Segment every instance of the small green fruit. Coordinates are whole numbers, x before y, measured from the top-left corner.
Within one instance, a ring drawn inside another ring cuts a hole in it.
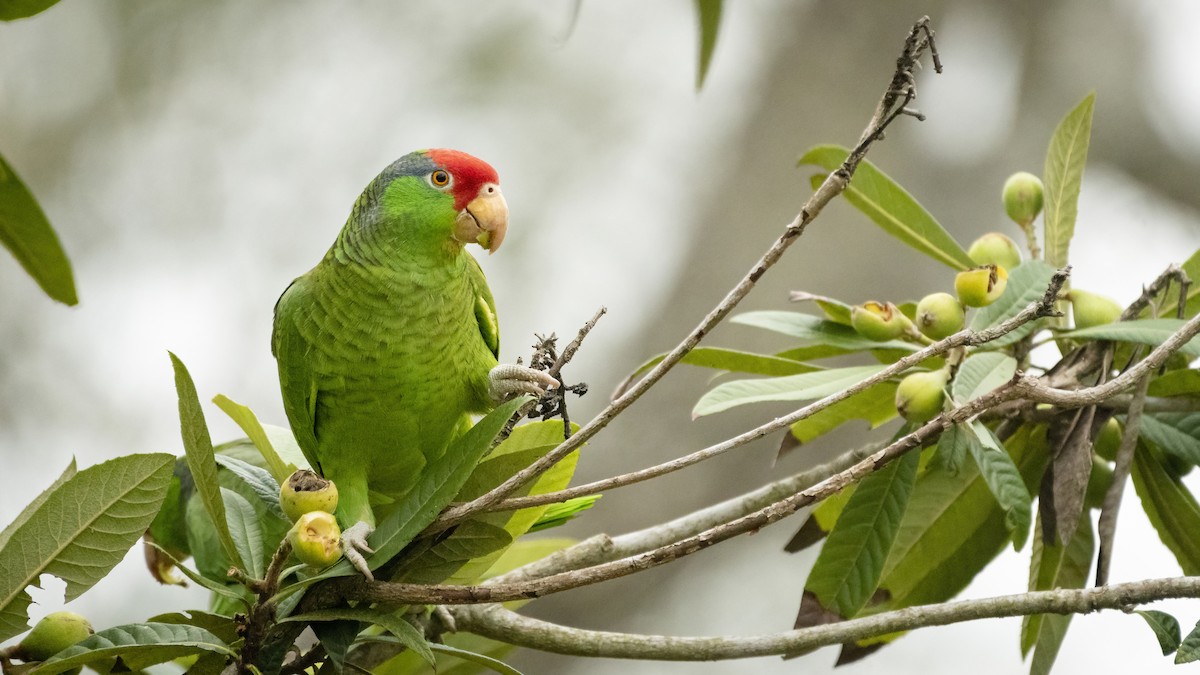
[[[989,264],[958,273],[955,280],[955,289],[961,303],[967,306],[976,307],[982,307],[990,304],[1000,297],[1006,286],[1008,275],[1007,270],[1000,265]]]
[[[1069,293],[1075,327],[1079,329],[1112,323],[1118,320],[1123,310],[1119,304],[1110,298],[1097,294],[1073,288]]]
[[[900,415],[910,422],[923,423],[935,417],[943,411],[945,397],[944,389],[948,380],[948,373],[943,370],[928,372],[919,372],[911,374],[902,379],[897,388],[895,398],[896,408]]]
[[[1001,233],[991,232],[981,236],[974,241],[968,250],[968,256],[978,265],[986,265],[991,264],[1001,266],[1007,269],[1013,269],[1022,263],[1021,252],[1017,244],[1009,237]]]
[[[886,341],[894,339],[902,335],[911,324],[910,320],[891,302],[883,303],[875,301],[869,301],[851,308],[851,322],[856,331],[865,338],[876,341]]]
[[[299,517],[287,535],[296,557],[303,563],[316,568],[324,568],[340,560],[342,556],[340,539],[341,531],[334,516],[325,511],[312,511]]]
[[[1035,175],[1025,172],[1018,172],[1009,177],[1004,185],[1002,196],[1006,212],[1012,220],[1023,227],[1027,227],[1037,216],[1043,208],[1044,192],[1042,181]]]
[[[940,340],[961,330],[964,326],[965,316],[964,308],[957,298],[947,293],[937,292],[926,296],[919,301],[916,311],[916,324],[921,333],[933,340]]]
[[[332,482],[307,469],[300,469],[295,472],[285,481],[280,490],[280,502],[284,512],[293,523],[303,515],[313,511],[335,512],[338,502],[338,493],[336,485]]]
[[[48,614],[38,622],[27,636],[19,643],[18,650],[23,661],[44,661],[61,651],[94,634],[93,627],[85,617],[69,611],[60,611]]]
[[[1120,425],[1116,419],[1110,418],[1100,430],[1097,435],[1093,448],[1096,454],[1102,458],[1109,461],[1114,461],[1121,442],[1122,430]]]

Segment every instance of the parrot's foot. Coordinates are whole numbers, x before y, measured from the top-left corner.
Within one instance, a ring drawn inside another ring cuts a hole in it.
[[[433,609],[431,618],[435,624],[436,628],[436,633],[439,635],[443,633],[454,633],[458,631],[455,618],[445,606],[441,605],[436,605]]]
[[[371,554],[375,551],[368,545],[367,539],[374,530],[373,526],[365,522],[360,521],[343,532],[341,536],[343,555],[368,581],[374,581],[373,575],[367,564],[363,554]]]
[[[553,389],[561,385],[559,381],[545,372],[520,365],[502,364],[493,368],[489,373],[489,393],[492,399],[498,402],[503,401],[517,394],[528,394],[540,397],[544,395],[548,389]]]

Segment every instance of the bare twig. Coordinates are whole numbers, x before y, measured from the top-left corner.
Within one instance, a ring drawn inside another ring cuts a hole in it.
[[[1130,469],[1140,430],[1143,411],[1150,375],[1146,375],[1138,384],[1127,415],[1125,429],[1116,456],[1110,485],[1104,498],[1098,523],[1099,552],[1098,553],[1095,585],[1100,586],[1107,584],[1115,536],[1116,521]]]
[[[1033,302],[1018,314],[1001,324],[978,331],[966,329],[902,358],[871,376],[850,387],[829,395],[797,410],[725,441],[682,457],[640,470],[559,491],[508,499],[487,508],[486,510],[508,510],[555,503],[641,482],[685,468],[717,456],[787,427],[901,373],[930,358],[942,355],[966,345],[979,345],[998,338],[1035,319],[1054,314],[1053,304],[1070,271],[1065,269],[1055,273],[1042,299]]]
[[[788,654],[898,632],[982,619],[1043,614],[1084,614],[1106,609],[1119,609],[1171,598],[1200,598],[1200,576],[1148,580],[1089,589],[1059,589],[911,607],[840,622],[766,635],[742,637],[683,637],[618,633],[571,628],[519,615],[498,605],[453,608],[459,628],[516,645],[557,653],[608,658],[684,661],[723,660]]]
[[[772,245],[729,293],[694,329],[641,380],[609,405],[568,440],[494,489],[472,501],[446,510],[440,517],[436,527],[444,529],[492,506],[547,470],[586,442],[632,404],[697,346],[704,337],[731,312],[803,232],[829,202],[846,189],[855,170],[873,144],[915,96],[913,69],[927,49],[933,54],[936,71],[942,70],[934,46],[928,17],[923,17],[911,30],[890,83],[856,146],[839,169],[830,173]]]

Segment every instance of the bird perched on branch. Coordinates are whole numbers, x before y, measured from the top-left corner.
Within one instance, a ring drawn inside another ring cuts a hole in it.
[[[488,163],[456,150],[434,149],[410,153],[391,164],[364,189],[333,246],[315,267],[292,282],[276,303],[271,350],[277,360],[285,409],[297,441],[313,468],[337,485],[340,496],[337,514],[345,529],[342,539],[345,556],[367,579],[373,577],[362,554],[371,552],[366,542],[378,518],[414,485],[423,468],[471,425],[470,414],[484,412],[516,392],[540,395],[559,383],[546,373],[518,365],[498,365],[499,337],[493,298],[478,263],[464,248],[475,243],[493,254],[501,245],[507,229],[508,211],[495,170]]]

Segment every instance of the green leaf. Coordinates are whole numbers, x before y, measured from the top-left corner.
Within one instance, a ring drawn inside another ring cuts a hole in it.
[[[165,497],[174,462],[172,455],[159,453],[129,455],[96,465],[78,473],[61,484],[47,496],[39,496],[40,505],[18,517],[25,520],[8,533],[6,546],[0,547],[0,642],[28,630],[27,611],[32,599],[24,589],[36,584],[43,573],[58,577],[66,583],[65,601],[69,602],[90,588],[118,564],[151,522]]]
[[[276,483],[271,473],[264,469],[228,455],[215,454],[214,458],[218,465],[226,469],[241,480],[261,501],[271,513],[282,519],[286,518],[280,503],[280,485]]]
[[[0,549],[4,548],[12,534],[25,524],[47,499],[63,484],[77,474],[76,462],[73,456],[71,461],[61,475],[46,489],[24,508],[20,514],[0,532]]]
[[[275,450],[266,432],[253,412],[248,407],[239,404],[219,393],[212,401],[233,420],[246,433],[260,453],[278,487],[296,470],[294,466],[288,466]]]
[[[1193,465],[1200,465],[1200,413],[1157,413],[1142,417],[1141,437],[1149,440],[1166,452]]]
[[[435,660],[429,644],[418,629],[395,613],[384,610],[355,608],[320,610],[292,616],[282,620],[282,622],[309,623],[342,620],[355,621],[377,625],[390,632],[405,646],[421,656],[429,665],[435,665]]]
[[[1069,545],[1065,551],[1061,544],[1047,545],[1040,536],[1034,538],[1034,548],[1030,571],[1029,590],[1046,590],[1056,588],[1083,588],[1086,584],[1093,556],[1094,540],[1089,513],[1085,510]],[[1033,649],[1030,671],[1031,675],[1049,675],[1073,615],[1040,614],[1025,617],[1022,624],[1021,643],[1022,653],[1026,654]]]
[[[545,511],[534,524],[529,527],[528,532],[532,533],[560,526],[579,516],[583,512],[592,508],[602,495],[596,494],[573,498],[561,503],[547,505]]]
[[[476,675],[491,667],[493,672],[508,673],[516,671],[507,671],[492,664],[483,663],[478,660],[469,661],[455,653],[442,652],[431,642],[430,647],[434,650],[437,657],[437,667],[431,667],[412,652],[404,651],[372,670],[374,675]],[[504,667],[498,659],[515,649],[512,645],[469,633],[461,632],[445,635],[446,646],[490,659]],[[360,641],[399,644],[397,639],[384,635],[376,636],[366,635],[361,637]]]
[[[237,656],[227,645],[209,631],[194,626],[164,623],[125,624],[101,631],[50,658],[32,672],[37,675],[50,675],[61,672],[99,660],[119,657],[127,664],[134,663],[130,670],[139,670],[150,665],[197,653],[211,652],[230,657]]]
[[[57,236],[37,202],[7,162],[0,155],[0,242],[10,251],[25,270],[51,298],[68,305],[75,305],[78,301],[71,266]],[[22,12],[29,10],[36,13],[39,2],[26,2],[13,5],[12,0],[0,4],[0,19],[9,20],[29,15]]]
[[[935,469],[957,474],[963,465],[969,450],[968,446],[974,433],[959,424],[953,424],[944,431],[938,441],[931,463]]]
[[[1153,379],[1149,384],[1147,395],[1157,397],[1189,396],[1193,397],[1200,396],[1200,370],[1190,369],[1170,371]]]
[[[792,291],[789,295],[789,300],[794,303],[809,301],[816,303],[821,309],[829,320],[848,326],[852,323],[850,305],[834,298],[801,291]]]
[[[398,506],[379,525],[369,539],[369,544],[376,552],[367,559],[369,567],[374,570],[395,556],[423,530],[436,519],[437,515],[452,501],[469,478],[482,457],[488,452],[494,440],[514,413],[529,400],[529,396],[521,396],[501,404],[450,445],[442,456],[429,463],[411,490],[397,500]],[[322,573],[294,586],[297,590],[321,579],[357,574],[353,567],[343,560]]]
[[[1040,260],[1027,260],[1011,272],[1004,291],[996,301],[989,305],[976,311],[970,322],[970,329],[979,330],[1001,323],[1018,314],[1031,303],[1043,297],[1056,269]],[[1001,348],[1015,343],[1036,330],[1040,321],[1030,321],[1017,329],[986,344],[985,348]]]
[[[812,592],[824,607],[845,618],[853,617],[864,607],[877,587],[888,555],[904,514],[915,480],[921,454],[910,452],[868,476],[860,482],[827,538],[806,582],[806,591]]]
[[[173,612],[157,615],[148,619],[147,623],[177,624],[194,626],[208,631],[227,644],[235,642],[238,638],[238,623],[234,618],[197,610],[187,610],[183,612]]]
[[[1002,551],[1011,538],[1004,526],[1004,514],[973,462],[968,462],[955,473],[929,467],[920,476],[889,557],[880,586],[891,597],[886,603],[872,608],[872,612],[943,602],[960,593],[983,568]],[[1037,485],[1047,461],[1048,453],[1043,432],[1033,433],[1029,427],[1024,427],[1006,441],[1006,447],[1019,468],[1027,490]]]
[[[60,0],[0,0],[0,20],[7,21],[30,17],[44,11],[56,4]],[[2,204],[5,198],[0,198]]]
[[[874,429],[898,416],[895,404],[895,391],[897,386],[896,382],[884,381],[795,423],[791,427],[792,436],[803,445],[849,421],[856,419],[861,419],[867,422],[870,429]]]
[[[445,644],[429,643],[432,651],[452,656],[481,666],[495,673],[502,675],[522,675],[519,671],[499,660],[485,655],[457,648]]]
[[[967,426],[971,434],[967,439],[969,452],[973,456],[988,487],[1005,513],[1005,526],[1012,538],[1014,550],[1020,550],[1027,539],[1032,518],[1032,498],[1014,461],[990,429],[977,420],[973,420]]]
[[[1186,261],[1181,264],[1182,269],[1193,282],[1189,287],[1185,302],[1184,317],[1194,316],[1200,309],[1200,283],[1195,283],[1196,280],[1200,280],[1200,250],[1196,250]],[[1177,312],[1179,293],[1178,284],[1172,284],[1169,290],[1159,305],[1159,316],[1166,317],[1175,317]]]
[[[976,266],[959,244],[913,196],[869,161],[863,160],[859,165],[844,195],[848,202],[866,215],[886,232],[918,251],[959,271]],[[820,145],[810,149],[798,160],[800,165],[810,164],[819,166],[829,172],[838,170],[849,155],[849,149],[836,145]],[[825,179],[824,175],[812,179],[814,189]]]
[[[1184,573],[1188,575],[1200,575],[1200,539],[1195,538],[1200,529],[1200,505],[1184,485],[1169,474],[1163,465],[1163,458],[1154,446],[1139,443],[1134,455],[1131,475],[1135,489],[1141,501],[1143,509],[1162,542],[1174,555]],[[1143,424],[1148,420],[1148,416],[1143,419]]]
[[[1185,321],[1169,318],[1124,321],[1060,333],[1059,337],[1079,339],[1106,340],[1144,344],[1151,346],[1157,346],[1163,343],[1173,334],[1183,327]],[[1196,337],[1184,345],[1179,351],[1192,358],[1200,357],[1200,337]]]
[[[487,579],[504,574],[523,566],[542,559],[558,551],[578,543],[576,540],[568,538],[524,538],[516,542],[503,553],[480,578]]]
[[[1068,250],[1074,231],[1077,214],[1077,203],[1088,153],[1095,98],[1093,92],[1062,119],[1052,136],[1047,153],[1043,176],[1045,184],[1044,247],[1044,260],[1054,267],[1064,267],[1068,262]]]
[[[695,5],[699,21],[699,59],[696,86],[699,91],[703,86],[710,66],[718,35],[722,10],[723,0],[695,0]]]
[[[1017,368],[1017,361],[1006,354],[998,352],[973,353],[963,361],[956,374],[951,389],[952,398],[959,406],[989,392],[1011,380]]]
[[[237,567],[245,570],[245,563],[241,558],[229,530],[219,482],[211,439],[193,381],[186,367],[176,355],[169,352],[174,369],[182,436],[187,462],[197,493],[212,523],[212,528],[227,558]]]
[[[1176,654],[1175,663],[1178,664],[1188,663],[1200,660],[1200,621],[1183,640],[1180,645]]]
[[[785,377],[748,380],[736,380],[720,384],[702,396],[692,411],[693,418],[701,417],[751,403],[778,401],[794,401],[818,399],[852,386],[884,369],[884,365],[869,365],[825,370]]]
[[[264,542],[262,530],[257,521],[254,508],[244,497],[230,489],[222,487],[220,489],[231,535],[240,558],[246,567],[242,570],[256,578],[262,578],[266,568],[266,561],[263,554]]]
[[[790,375],[819,370],[816,366],[777,356],[765,355],[723,348],[707,347],[697,347],[683,357],[680,363],[719,370],[773,376]],[[624,389],[638,378],[662,361],[666,353],[655,356],[640,366],[626,378],[620,389]]]
[[[908,352],[916,351],[918,347],[910,343],[898,340],[883,342],[872,341],[861,336],[851,327],[832,321],[824,320],[806,313],[774,310],[749,312],[732,317],[730,322],[774,331],[785,335],[821,345],[854,351],[893,349]]]
[[[1139,610],[1134,613],[1141,616],[1154,632],[1164,656],[1168,655],[1177,650],[1181,643],[1181,628],[1176,618],[1165,612],[1154,610]]]

